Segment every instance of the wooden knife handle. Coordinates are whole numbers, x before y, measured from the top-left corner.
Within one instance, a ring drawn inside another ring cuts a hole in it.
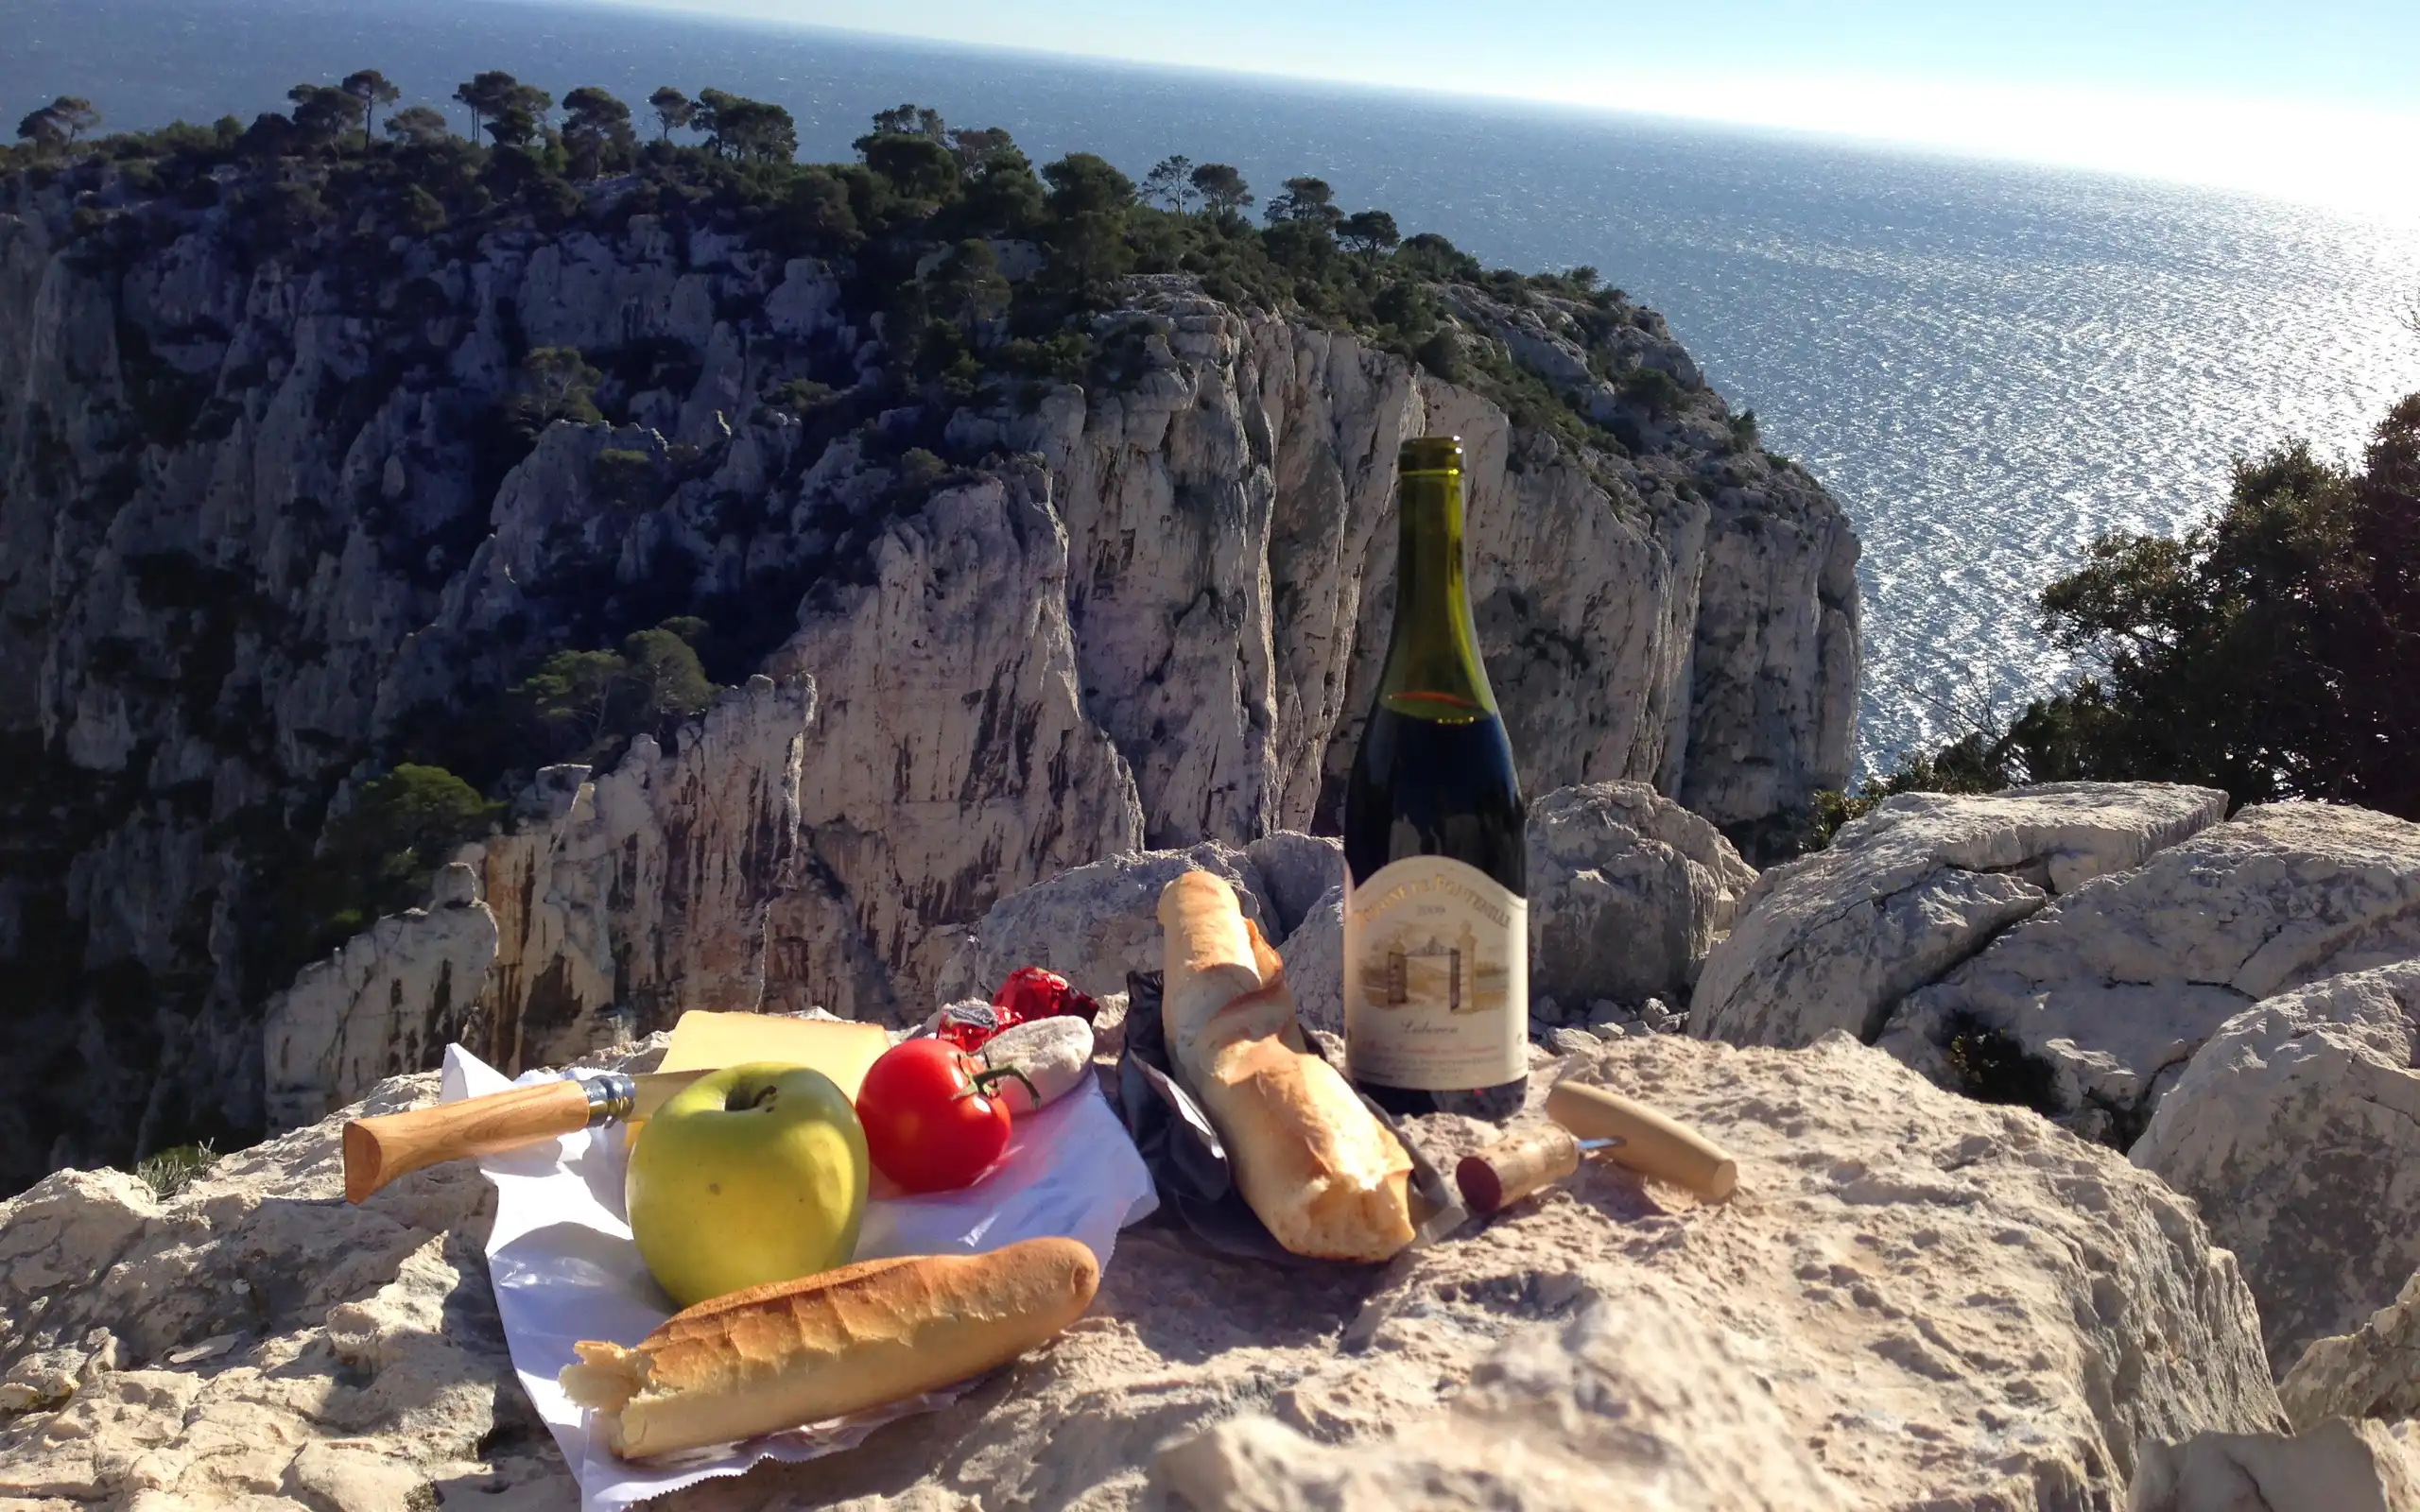
[[[347,1200],[355,1204],[400,1177],[432,1164],[503,1150],[580,1130],[588,1125],[593,1108],[586,1086],[578,1080],[559,1080],[392,1114],[348,1121],[341,1134]]]
[[[1581,1139],[1610,1138],[1623,1142],[1603,1155],[1623,1167],[1673,1183],[1712,1202],[1726,1199],[1737,1186],[1737,1162],[1716,1143],[1664,1114],[1600,1087],[1566,1081],[1551,1089],[1546,1103],[1547,1114]]]

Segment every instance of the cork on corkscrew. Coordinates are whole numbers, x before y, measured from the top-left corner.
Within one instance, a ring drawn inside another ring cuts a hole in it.
[[[1680,1186],[1709,1201],[1724,1201],[1737,1187],[1737,1160],[1712,1142],[1664,1114],[1601,1088],[1565,1081],[1549,1092],[1546,1110],[1555,1123],[1515,1134],[1461,1160],[1455,1175],[1466,1204],[1476,1215],[1490,1215],[1575,1173],[1582,1158],[1602,1151],[1616,1164]]]

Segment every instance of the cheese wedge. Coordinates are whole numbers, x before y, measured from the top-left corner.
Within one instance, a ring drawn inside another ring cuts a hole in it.
[[[891,1044],[890,1034],[877,1024],[737,1012],[689,1010],[677,1021],[659,1071],[711,1070],[753,1062],[774,1062],[807,1066],[825,1074],[853,1104],[869,1068]],[[633,1137],[640,1123],[633,1121],[628,1127]]]

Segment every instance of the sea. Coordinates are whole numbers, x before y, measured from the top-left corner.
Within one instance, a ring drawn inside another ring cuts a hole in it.
[[[0,110],[10,119],[61,93],[90,97],[114,128],[280,110],[287,87],[372,66],[461,122],[453,85],[495,67],[555,92],[599,84],[636,105],[656,86],[717,87],[789,108],[809,159],[844,158],[876,109],[914,101],[959,125],[1006,127],[1036,161],[1093,150],[1137,177],[1167,154],[1235,163],[1264,196],[1296,173],[1326,178],[1346,208],[1387,208],[1406,232],[1438,231],[1491,264],[1528,270],[1586,265],[1665,316],[1736,408],[1754,408],[1768,446],[1799,459],[1845,504],[1862,534],[1866,653],[1860,759],[1869,773],[2014,708],[2077,672],[2039,633],[2037,593],[2105,531],[2178,533],[2223,503],[2233,462],[2295,438],[2350,458],[2391,400],[2420,387],[2420,337],[2401,318],[2420,299],[2420,206],[2368,216],[2210,190],[1670,119],[964,47],[607,5],[502,0],[0,0]]]

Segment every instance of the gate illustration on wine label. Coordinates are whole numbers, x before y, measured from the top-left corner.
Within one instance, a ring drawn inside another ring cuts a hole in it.
[[[1374,1008],[1401,1008],[1413,1004],[1443,1007],[1448,1013],[1468,1014],[1505,1008],[1510,974],[1503,961],[1483,958],[1475,930],[1464,920],[1456,937],[1449,940],[1417,926],[1398,930],[1370,950],[1369,967],[1361,974],[1366,1001]]]

